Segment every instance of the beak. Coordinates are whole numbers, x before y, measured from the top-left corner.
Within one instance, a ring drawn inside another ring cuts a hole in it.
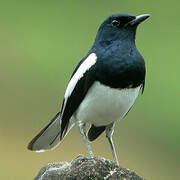
[[[138,25],[139,24],[151,16],[148,14],[144,14],[142,15],[136,16],[136,18],[130,22],[129,21],[129,25],[134,26],[134,25]]]

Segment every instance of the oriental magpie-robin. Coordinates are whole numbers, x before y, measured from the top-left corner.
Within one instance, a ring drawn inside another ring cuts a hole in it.
[[[101,25],[97,33],[95,41],[92,47],[87,54],[78,64],[73,72],[67,87],[61,109],[46,127],[41,130],[39,134],[35,136],[29,144],[28,149],[35,151],[42,151],[54,148],[60,143],[74,125],[77,124],[84,141],[90,157],[94,157],[88,140],[91,141],[95,140],[103,131],[105,131],[112,150],[114,161],[118,164],[116,153],[112,138],[114,126],[117,120],[121,119],[129,112],[137,97],[140,89],[144,90],[145,80],[145,72],[146,72],[144,60],[136,48],[135,41],[136,29],[139,24],[149,17],[149,15],[145,14],[138,16],[134,16],[126,14],[116,14],[107,18]],[[85,127],[87,123],[91,126],[86,136]]]

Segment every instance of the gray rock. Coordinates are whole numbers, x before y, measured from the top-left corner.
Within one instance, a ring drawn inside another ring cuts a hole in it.
[[[117,180],[145,180],[140,177],[134,172],[122,167],[118,166],[113,162],[103,158],[90,158],[83,157],[67,162],[53,163],[49,164],[42,168],[34,180]]]

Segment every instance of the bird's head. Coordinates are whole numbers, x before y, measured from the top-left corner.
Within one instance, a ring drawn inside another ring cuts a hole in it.
[[[128,38],[134,40],[135,38],[136,30],[138,25],[150,16],[149,14],[145,14],[137,16],[135,16],[127,14],[114,14],[106,19],[101,25],[98,31],[96,38],[96,42],[109,41],[122,40]]]

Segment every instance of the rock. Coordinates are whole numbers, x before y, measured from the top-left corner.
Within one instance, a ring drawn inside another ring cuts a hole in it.
[[[144,180],[140,177],[134,172],[116,165],[115,163],[109,160],[102,158],[90,158],[83,157],[67,162],[52,163],[47,165],[41,169],[37,176],[36,176],[34,180]]]

